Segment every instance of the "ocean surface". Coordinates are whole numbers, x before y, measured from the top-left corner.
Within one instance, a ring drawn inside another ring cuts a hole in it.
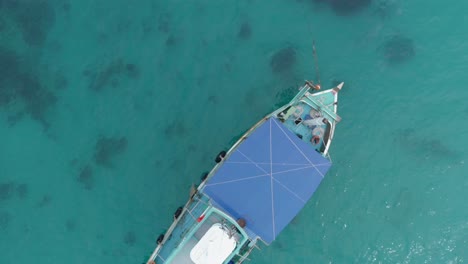
[[[214,157],[260,118],[291,98],[305,79],[321,82],[323,89],[344,81],[338,112],[341,117],[330,152],[334,165],[309,203],[271,246],[253,252],[250,263],[468,263],[468,89],[465,84],[468,70],[468,31],[466,27],[468,3],[427,0],[277,0],[213,1],[43,0],[0,0],[0,263],[114,263],[144,263],[154,248],[157,236],[171,224],[173,211],[187,200],[190,184],[199,182],[200,176],[214,165]],[[311,46],[315,39],[319,74],[315,69]]]

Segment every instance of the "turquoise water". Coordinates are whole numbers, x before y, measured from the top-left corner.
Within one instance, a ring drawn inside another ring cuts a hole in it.
[[[311,45],[316,40],[322,87],[330,87],[338,81],[346,82],[340,97],[339,115],[344,119],[337,128],[331,152],[334,165],[319,189],[303,211],[272,245],[254,253],[250,263],[461,263],[468,261],[468,228],[467,189],[468,92],[464,85],[468,64],[467,46],[468,34],[464,27],[468,4],[436,1],[375,0],[361,8],[342,8],[325,0],[225,1],[131,1],[0,0],[0,263],[143,263],[153,250],[157,236],[169,226],[173,211],[186,201],[190,185],[213,166],[215,153],[227,148],[233,139],[282,102],[306,79],[316,80]],[[281,49],[294,50],[272,65],[271,61]]]

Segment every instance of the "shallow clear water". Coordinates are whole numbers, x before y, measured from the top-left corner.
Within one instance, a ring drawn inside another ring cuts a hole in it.
[[[448,4],[438,1],[373,1],[370,5],[350,11],[325,2],[277,0],[266,3],[261,1],[139,1],[137,5],[126,1],[24,1],[2,0],[0,8],[0,263],[143,263],[154,248],[156,237],[169,226],[173,211],[186,200],[190,185],[213,166],[215,153],[229,146],[233,139],[282,102],[306,79],[316,80],[311,45],[316,40],[322,87],[330,87],[338,81],[346,82],[340,97],[339,115],[344,119],[338,126],[331,152],[335,164],[308,205],[272,245],[252,254],[253,263],[460,263],[468,261],[468,212],[466,208],[468,124],[468,91],[463,85],[468,66],[465,3]],[[277,51],[292,47],[295,56],[283,58],[277,71],[270,64]]]

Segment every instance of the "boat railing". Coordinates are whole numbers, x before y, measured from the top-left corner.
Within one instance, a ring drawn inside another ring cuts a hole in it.
[[[190,198],[184,206],[182,212],[179,217],[175,218],[169,229],[165,232],[163,240],[159,243],[153,252],[149,259],[148,263],[154,260],[158,257],[164,261],[164,258],[160,254],[163,247],[166,243],[172,236],[172,234],[177,227],[181,227],[186,225],[188,214],[190,220],[197,221],[197,217],[195,217],[193,212],[197,209],[200,210],[199,206],[203,206],[202,210],[205,211],[209,204],[202,199],[208,199],[204,195],[197,192],[192,196]],[[183,240],[178,241],[180,242],[174,244],[173,247],[177,248]],[[187,230],[184,230],[183,233],[187,233]]]
[[[337,121],[337,122],[341,120],[341,116],[340,118],[336,113],[332,112],[329,111],[326,107],[326,106],[307,97],[304,98],[307,100],[301,99],[300,101],[310,106],[315,109],[317,108],[318,111],[322,111],[335,121]]]
[[[191,207],[186,208],[186,213],[183,217],[188,218],[186,217],[191,217],[191,220],[198,222],[200,222],[199,217],[196,217],[193,212],[199,210],[199,206],[202,202],[204,207],[201,209],[204,209],[201,214],[202,215],[206,214],[206,212],[210,209],[209,204],[201,200],[203,196],[197,196],[197,203],[196,203],[190,208]],[[184,242],[185,241],[187,237],[186,235],[191,233],[197,226],[197,224],[192,224],[188,226],[190,227],[186,229],[185,229],[181,235],[182,238],[183,236],[183,239],[179,240],[179,242],[175,244],[175,248],[178,248],[180,244]],[[185,222],[188,222],[189,220],[184,219]]]
[[[272,114],[270,114],[263,118],[241,136],[236,143],[235,142],[227,152],[225,158],[220,162],[216,164],[213,168],[208,174],[207,179],[206,179],[199,185],[197,189],[199,193],[202,189],[203,189],[208,181],[215,173],[224,163],[223,161],[228,157],[229,157],[232,152],[245,140],[249,137],[249,136],[255,129],[266,121],[271,115]]]
[[[256,238],[256,239],[250,241],[247,245],[247,250],[241,253],[240,251],[237,255],[238,258],[236,263],[240,264],[244,262],[246,260],[250,261],[250,259],[248,257],[254,249],[256,249],[261,250],[257,243],[259,240],[263,242],[261,239]]]

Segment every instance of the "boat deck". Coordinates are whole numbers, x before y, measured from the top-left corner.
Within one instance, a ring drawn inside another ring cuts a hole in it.
[[[335,94],[342,88],[338,87],[333,89],[313,94],[306,92],[297,97],[295,103],[276,115],[279,120],[285,124],[287,128],[293,132],[300,138],[305,141],[310,143],[317,151],[323,153],[325,149],[325,146],[330,138],[333,127],[335,123],[340,121],[341,118],[336,114],[336,99]]]
[[[199,225],[197,220],[209,206],[209,198],[204,195],[199,195],[197,194],[189,205],[187,213],[183,214],[180,219],[178,224],[175,228],[170,236],[166,241],[163,246],[156,259],[156,263],[167,263],[166,260],[175,252],[182,250],[189,250],[193,247],[183,246],[185,239],[188,239],[187,235]],[[189,260],[183,260],[175,259],[170,262],[173,263],[193,263]],[[180,256],[188,256],[188,254],[177,254]],[[187,241],[187,243],[196,243],[196,241]]]
[[[328,118],[304,102],[301,102],[296,105],[292,107],[293,113],[286,117],[283,123],[293,132],[304,141],[312,143],[312,140],[315,135],[319,135],[319,142],[313,143],[313,147],[318,150],[322,148],[324,143],[323,136],[326,130],[326,124],[311,124],[308,122],[314,122],[313,119],[319,119]]]

